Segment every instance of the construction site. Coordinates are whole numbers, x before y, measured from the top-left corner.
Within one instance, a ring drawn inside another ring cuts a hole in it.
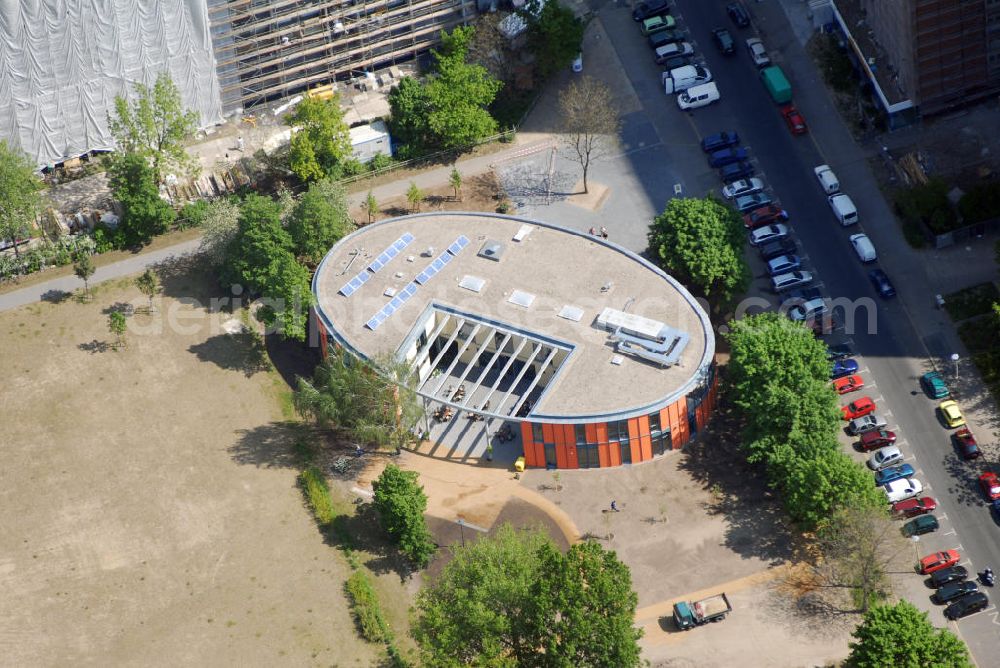
[[[338,0],[331,2],[248,0],[210,0],[208,10],[224,114],[232,114],[309,90],[315,95],[330,96],[337,92],[365,92],[385,86],[395,77],[375,73],[399,63],[412,60],[439,41],[440,32],[470,22],[477,14],[477,0]]]

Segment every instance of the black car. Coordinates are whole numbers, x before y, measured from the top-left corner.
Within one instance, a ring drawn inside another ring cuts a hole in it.
[[[677,29],[668,29],[654,33],[648,37],[648,42],[651,48],[655,49],[659,47],[670,43],[684,41],[688,36],[688,32]]]
[[[681,67],[687,66],[692,64],[692,60],[689,56],[677,55],[678,56],[673,56],[659,63],[665,67],[665,71],[669,71]]]
[[[705,137],[701,141],[701,146],[704,152],[709,153],[738,144],[740,140],[738,133],[734,131],[722,131]]]
[[[989,606],[989,601],[987,595],[982,592],[976,591],[965,595],[955,601],[944,610],[945,617],[951,620],[955,620],[982,610]]]
[[[845,343],[840,343],[842,344],[827,345],[827,359],[832,360],[843,359],[851,356],[853,353],[851,346]]]
[[[966,579],[968,576],[968,572],[966,568],[960,565],[947,568],[937,571],[931,575],[930,581],[932,588],[938,588],[952,582]]]
[[[897,294],[890,280],[884,271],[880,269],[876,269],[869,272],[869,277],[878,294],[883,298],[891,298]]]
[[[719,175],[723,182],[728,183],[740,179],[748,178],[754,174],[754,167],[748,162],[744,161],[742,162],[734,163],[726,166],[719,170]]]
[[[633,20],[639,22],[658,15],[665,15],[669,14],[669,4],[668,0],[652,0],[640,4],[633,10],[632,15]]]
[[[785,237],[786,238],[777,239],[762,245],[758,247],[760,256],[765,262],[781,255],[792,254],[796,253],[797,247],[795,243],[792,239]]]
[[[734,2],[727,5],[726,10],[728,14],[735,24],[741,28],[748,27],[750,24],[750,18],[749,13],[745,7],[741,2]]]
[[[723,28],[716,28],[712,30],[713,39],[720,50],[724,55],[731,55],[735,53],[735,43],[731,35],[727,29]]]
[[[976,582],[967,580],[954,582],[946,585],[937,590],[931,597],[932,601],[937,604],[942,604],[959,598],[967,594],[978,591],[978,586]]]

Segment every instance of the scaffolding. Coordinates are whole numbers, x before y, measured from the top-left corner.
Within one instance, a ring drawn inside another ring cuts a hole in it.
[[[374,70],[413,59],[437,43],[441,31],[468,24],[476,14],[476,0],[335,0],[324,2],[301,0],[209,0],[209,15],[224,112],[234,112],[305,91],[315,86],[365,77]]]

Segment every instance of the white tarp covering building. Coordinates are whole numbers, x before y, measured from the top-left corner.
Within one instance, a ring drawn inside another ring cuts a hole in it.
[[[152,85],[160,72],[168,70],[180,91],[184,106],[199,113],[202,127],[221,121],[222,109],[205,0],[0,0],[0,138],[20,147],[41,166],[83,154],[89,151],[114,148],[107,118],[117,95],[130,95],[136,82]]]

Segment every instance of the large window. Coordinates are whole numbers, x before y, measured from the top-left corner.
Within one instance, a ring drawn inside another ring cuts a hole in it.
[[[628,425],[627,421],[608,422],[608,433],[610,442],[621,441],[628,441],[629,438]]]
[[[672,447],[671,436],[670,429],[652,436],[652,447],[654,455],[661,455],[663,454]]]
[[[578,461],[580,468],[596,468],[600,467],[598,448],[597,444],[585,444],[577,446]]]
[[[659,411],[648,416],[650,433],[652,435],[658,434],[661,430],[660,417]]]
[[[632,460],[630,443],[627,440],[619,444],[621,460],[622,464],[628,464],[632,463]]]
[[[579,445],[587,443],[586,430],[585,425],[578,424],[574,426],[576,444]]]
[[[532,433],[532,440],[537,443],[543,442],[543,432],[542,425],[538,423],[531,423]]]
[[[557,465],[556,449],[554,444],[544,444],[545,462],[547,467],[548,466],[556,467]]]

